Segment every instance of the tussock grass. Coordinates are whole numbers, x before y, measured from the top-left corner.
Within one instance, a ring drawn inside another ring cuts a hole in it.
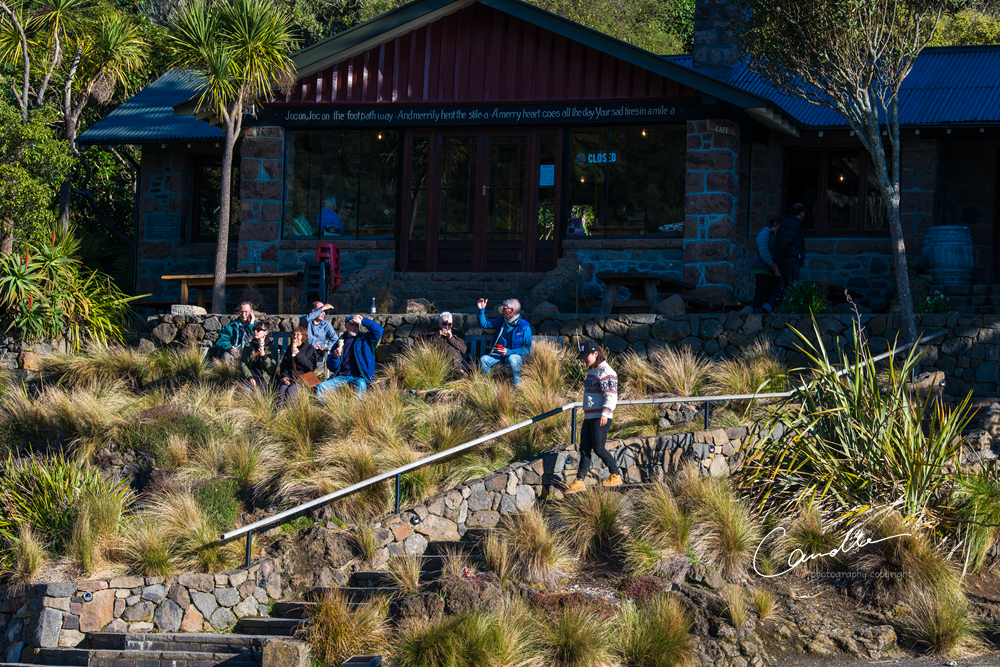
[[[352,540],[365,561],[369,561],[374,558],[378,550],[378,545],[374,535],[374,531],[369,524],[360,524],[355,530],[352,535]]]
[[[654,391],[660,391],[682,397],[699,395],[707,387],[711,362],[706,358],[686,347],[668,347],[648,353],[648,359],[660,381],[654,385]]]
[[[539,385],[560,393],[573,389],[571,378],[567,377],[567,369],[570,363],[581,364],[575,359],[575,355],[567,350],[558,348],[547,341],[536,341],[533,345],[533,349],[522,368],[522,379],[531,380]]]
[[[552,584],[560,577],[568,573],[573,564],[569,548],[558,533],[551,528],[547,520],[536,507],[525,512],[504,517],[498,529],[499,534],[509,550],[513,560],[513,570],[520,577],[532,582]]]
[[[46,355],[40,358],[40,372],[43,377],[74,387],[87,388],[121,381],[133,388],[142,387],[152,379],[152,370],[147,357],[136,348],[117,345],[106,346],[92,343],[83,354],[58,354]]]
[[[461,635],[463,660],[465,665],[485,665],[489,667],[527,667],[539,664],[541,656],[537,639],[534,633],[536,621],[519,597],[502,602],[497,609],[465,616],[457,629]]]
[[[390,629],[388,624],[389,602],[383,597],[378,597],[364,605],[352,607],[344,594],[336,589],[327,591],[310,610],[308,616],[310,623],[304,624],[298,634],[310,644],[314,659],[329,665],[338,665],[353,655],[364,655],[381,654],[388,650],[391,640]]]
[[[778,608],[777,604],[778,600],[777,596],[771,591],[761,587],[755,587],[750,590],[750,596],[752,607],[760,620],[765,620],[777,617]]]
[[[233,541],[222,546],[218,541],[218,529],[204,512],[191,493],[169,491],[154,494],[147,504],[147,510],[153,517],[166,542],[170,545],[171,555],[176,567],[195,572],[214,572],[223,571],[235,563],[239,556],[239,545]]]
[[[159,576],[166,577],[174,572],[174,564],[171,555],[171,545],[167,537],[160,529],[153,517],[147,514],[137,516],[126,530],[124,537],[124,551],[132,571],[137,574],[145,576]]]
[[[635,495],[633,503],[634,508],[632,522],[633,534],[644,537],[652,543],[680,554],[686,553],[691,535],[693,520],[691,514],[682,508],[668,485],[661,481],[641,491]]]
[[[977,648],[981,643],[979,635],[982,630],[981,625],[971,618],[969,602],[962,593],[956,594],[952,591],[941,592],[930,590],[921,592],[908,602],[912,611],[904,622],[905,632],[915,644],[924,647],[932,653],[945,654],[958,650]]]
[[[516,443],[516,457],[526,458],[548,449],[557,444],[568,441],[569,437],[570,414],[566,413],[541,421],[510,435],[509,438]],[[566,402],[565,398],[555,390],[532,379],[524,379],[517,390],[516,401],[517,421],[547,412],[562,405]]]
[[[437,619],[429,619],[419,618],[404,626],[399,632],[392,651],[396,664],[400,667],[463,667],[461,638],[458,630],[463,618],[456,616],[443,616]]]
[[[73,525],[70,536],[65,545],[66,554],[74,561],[79,568],[82,575],[89,575],[101,561],[94,533],[92,529],[90,512],[85,505],[78,513]]]
[[[420,342],[406,348],[402,353],[398,354],[389,368],[390,377],[395,378],[404,388],[418,390],[428,390],[442,388],[457,376],[458,366],[454,359],[443,351],[424,342]]]
[[[800,501],[796,515],[782,536],[780,530],[773,551],[784,569],[785,564],[800,563],[795,570],[805,573],[826,569],[835,562],[835,558],[820,554],[827,554],[836,549],[842,539],[834,530],[827,530],[822,512],[818,504],[810,499]]]
[[[613,629],[610,622],[580,607],[569,607],[545,624],[542,629],[542,654],[546,663],[555,667],[610,667],[615,661],[613,650]]]
[[[489,532],[482,543],[483,557],[483,564],[486,569],[494,573],[500,579],[501,585],[510,580],[514,567],[513,557],[507,545],[496,532]]]
[[[692,667],[695,655],[690,635],[693,622],[680,603],[673,597],[658,594],[642,607],[631,601],[624,603],[616,621],[617,651],[625,667]]]
[[[330,465],[324,472],[327,480],[331,483],[327,491],[317,487],[315,496],[352,485],[366,480],[385,471],[375,448],[363,443],[349,443],[341,446],[337,451],[328,453]],[[387,513],[392,501],[392,491],[387,483],[372,485],[335,502],[334,506],[339,516],[354,520],[366,520]]]
[[[777,351],[768,340],[757,340],[748,347],[743,349],[734,358],[720,360],[714,363],[709,374],[711,390],[722,395],[733,395],[763,393],[775,393],[785,391],[788,387],[788,371]]]
[[[624,540],[626,523],[630,502],[625,494],[599,487],[593,490],[568,496],[556,506],[555,513],[561,523],[561,533],[569,546],[579,557],[587,559],[607,559],[612,557],[620,548]]]
[[[744,579],[762,537],[758,523],[731,485],[729,480],[706,478],[696,482],[691,474],[682,486],[695,506],[694,513],[695,525],[691,540],[692,546],[701,558],[718,569],[728,581],[740,581]]]
[[[18,529],[17,539],[13,541],[11,548],[11,560],[14,564],[11,574],[13,582],[25,584],[32,583],[39,572],[49,560],[48,555],[42,542],[30,526],[23,524]]]
[[[417,436],[421,445],[434,452],[441,452],[477,438],[482,434],[474,417],[466,410],[452,404],[438,403],[415,408],[413,412]]]
[[[968,557],[969,566],[974,572],[982,567],[991,548],[996,545],[1000,536],[1000,531],[997,527],[1000,523],[1000,484],[997,477],[998,472],[995,465],[987,469],[960,480],[952,493],[952,501],[956,517],[964,522],[958,526],[956,532],[965,542],[963,550]]]
[[[508,381],[484,375],[479,371],[474,371],[452,385],[457,395],[461,397],[461,402],[480,422],[483,428],[491,431],[508,426],[516,422],[517,413],[516,408],[517,396],[512,384]]]
[[[746,591],[741,586],[734,584],[730,584],[723,588],[720,593],[726,615],[735,628],[739,629],[745,624],[748,618],[748,607]]]
[[[165,454],[165,463],[167,467],[175,469],[184,467],[188,463],[189,447],[189,443],[185,436],[177,434],[169,434],[167,440]]]
[[[449,548],[444,555],[441,577],[445,579],[459,578],[464,576],[467,567],[471,573],[475,573],[477,567],[460,552]]]
[[[390,559],[387,568],[388,574],[394,584],[407,594],[412,595],[417,593],[421,584],[420,580],[422,560],[419,556],[411,554],[404,554]]]
[[[194,347],[186,347],[182,348],[161,348],[150,354],[148,358],[152,377],[164,382],[175,385],[187,382],[195,382],[208,379],[207,367],[203,352],[199,349]]]

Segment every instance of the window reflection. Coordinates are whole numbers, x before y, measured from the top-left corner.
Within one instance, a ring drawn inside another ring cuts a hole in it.
[[[283,238],[369,237],[392,238],[395,215],[397,143],[399,138],[395,132],[367,130],[361,131],[289,132],[286,140],[285,181],[286,185],[284,215]]]

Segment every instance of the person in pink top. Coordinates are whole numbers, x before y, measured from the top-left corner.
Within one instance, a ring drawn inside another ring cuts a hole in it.
[[[617,486],[623,483],[618,466],[614,458],[606,449],[606,443],[617,401],[618,389],[617,375],[606,361],[603,350],[595,342],[587,340],[582,344],[578,358],[586,363],[589,369],[585,380],[583,405],[584,415],[583,425],[581,431],[579,452],[580,456],[577,479],[566,490],[567,494],[576,493],[587,489],[584,480],[591,467],[591,454],[596,454],[608,467],[611,473],[608,479],[602,483],[606,486]]]

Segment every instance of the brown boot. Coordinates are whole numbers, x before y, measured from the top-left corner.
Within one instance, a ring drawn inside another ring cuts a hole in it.
[[[603,485],[608,487],[622,485],[623,481],[619,474],[611,474],[608,479],[603,482]]]
[[[577,479],[564,492],[566,495],[581,492],[586,490],[586,484],[581,480]]]

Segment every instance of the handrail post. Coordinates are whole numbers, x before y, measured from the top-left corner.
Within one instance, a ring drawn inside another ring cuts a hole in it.
[[[399,515],[400,509],[401,480],[401,474],[397,474],[395,478],[395,513]]]
[[[704,403],[704,429],[707,430],[710,428],[710,409],[711,401],[706,400]]]
[[[571,431],[570,444],[576,445],[577,439],[576,441],[577,424],[577,410],[574,406],[571,411]]]
[[[248,569],[251,564],[251,560],[252,540],[253,530],[246,532],[246,543],[245,564]]]

